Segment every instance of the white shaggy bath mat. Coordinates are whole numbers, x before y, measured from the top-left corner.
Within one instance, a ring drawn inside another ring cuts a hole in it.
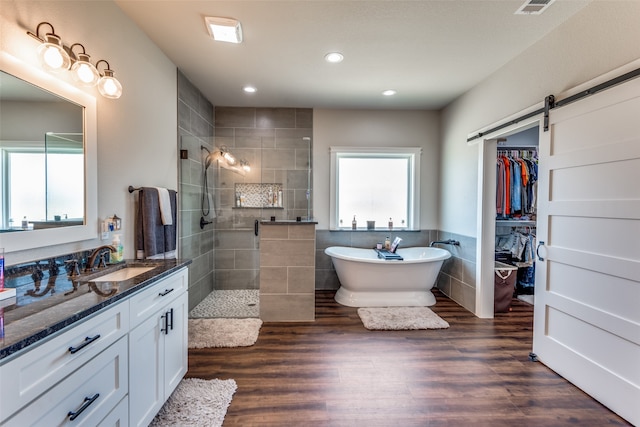
[[[151,423],[149,427],[217,427],[222,426],[228,407],[237,388],[237,384],[233,379],[223,380],[206,380],[194,378],[187,378],[182,380]]]
[[[255,318],[238,319],[228,318],[222,318],[220,319],[188,319],[188,334],[189,348],[231,347],[242,347],[254,345],[257,340],[262,323],[262,320]]]
[[[427,307],[372,307],[370,308],[359,308],[357,312],[365,327],[370,330],[406,330],[429,329],[441,329],[448,328],[449,324]]]

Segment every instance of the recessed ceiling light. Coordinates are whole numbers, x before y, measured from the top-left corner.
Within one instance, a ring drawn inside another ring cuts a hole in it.
[[[232,18],[212,17],[205,17],[205,21],[210,34],[216,41],[220,41],[234,43],[242,43],[242,31],[240,22]]]
[[[382,95],[387,96],[392,96],[396,94],[397,92],[394,90],[390,89],[382,92]]]
[[[334,63],[338,63],[343,61],[344,57],[341,53],[337,52],[331,52],[325,55],[325,59],[327,62]]]
[[[243,86],[243,91],[247,93],[254,93],[258,90],[255,87],[251,86],[245,86],[244,88]]]

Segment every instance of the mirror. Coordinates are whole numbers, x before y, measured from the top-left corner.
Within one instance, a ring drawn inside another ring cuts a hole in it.
[[[6,252],[10,252],[97,238],[96,109],[95,98],[45,72],[22,63],[3,52],[0,67],[0,178],[0,240]]]

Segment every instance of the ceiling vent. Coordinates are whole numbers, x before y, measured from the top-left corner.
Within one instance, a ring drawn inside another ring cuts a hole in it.
[[[539,15],[549,7],[555,0],[528,0],[514,13],[516,14]]]

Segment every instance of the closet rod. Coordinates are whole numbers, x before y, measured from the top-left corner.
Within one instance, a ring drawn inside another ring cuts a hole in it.
[[[545,104],[549,105],[501,124],[484,132],[481,132],[467,139],[467,143],[517,123],[523,120],[533,117],[539,114],[546,113],[551,109],[563,106],[581,99],[585,97],[590,96],[616,85],[621,84],[627,81],[631,80],[640,76],[640,68],[636,69],[597,85],[561,100],[555,100],[554,96],[550,95],[545,98]]]

